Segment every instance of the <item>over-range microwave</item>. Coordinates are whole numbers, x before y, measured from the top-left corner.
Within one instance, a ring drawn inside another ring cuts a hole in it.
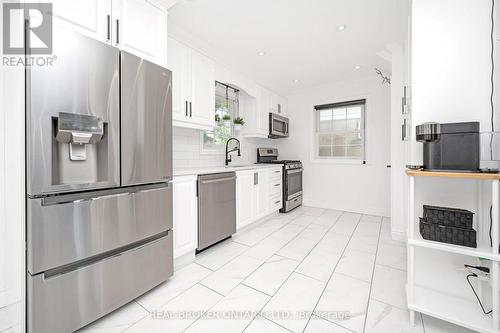
[[[269,138],[279,138],[288,137],[289,133],[289,119],[280,115],[273,113],[269,113]]]

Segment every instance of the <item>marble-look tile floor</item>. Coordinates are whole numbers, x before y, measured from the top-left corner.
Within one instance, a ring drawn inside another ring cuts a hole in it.
[[[406,269],[406,244],[392,240],[390,234],[390,220],[386,218],[303,206],[287,214],[275,215],[240,231],[231,238],[199,254],[193,262],[177,270],[169,281],[85,328],[80,332],[149,332],[310,332],[358,333],[365,332],[407,332],[418,333],[471,332],[457,326],[429,317],[417,314],[415,327],[410,327],[405,293]]]

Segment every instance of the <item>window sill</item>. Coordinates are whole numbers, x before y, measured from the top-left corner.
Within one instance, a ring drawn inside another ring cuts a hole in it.
[[[367,165],[367,164],[366,160],[350,159],[334,159],[336,158],[326,159],[312,158],[310,161],[311,164],[320,164],[341,165]]]

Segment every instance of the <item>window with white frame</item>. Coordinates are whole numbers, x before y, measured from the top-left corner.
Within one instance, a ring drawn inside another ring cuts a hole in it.
[[[316,125],[315,134],[315,157],[318,159],[344,159],[365,160],[365,108],[366,100],[359,100],[315,106],[315,121]]]
[[[228,85],[215,81],[215,101],[214,116],[216,119],[216,125],[212,131],[205,131],[201,133],[203,152],[208,153],[218,153],[222,152],[228,139],[234,135],[234,125],[233,121],[239,114],[239,90]]]

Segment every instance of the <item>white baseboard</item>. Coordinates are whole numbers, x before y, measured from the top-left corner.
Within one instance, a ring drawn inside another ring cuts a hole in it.
[[[402,232],[395,231],[391,231],[391,238],[395,241],[405,242],[406,244],[407,236],[406,238],[406,233]]]
[[[175,258],[174,259],[174,272],[188,265],[194,261],[195,259],[195,250],[193,250],[193,251],[177,257]]]

